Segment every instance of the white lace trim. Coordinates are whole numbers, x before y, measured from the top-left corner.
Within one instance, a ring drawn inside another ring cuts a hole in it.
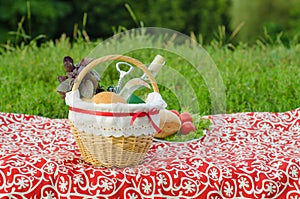
[[[102,116],[69,110],[69,120],[73,122],[75,126],[79,131],[83,131],[86,133],[105,136],[116,136],[114,137],[127,136],[153,135],[156,131],[153,125],[147,115],[140,117],[136,117],[134,120],[132,116]],[[159,126],[159,110],[163,109],[167,106],[162,98],[159,93],[154,92],[149,94],[146,100],[146,104],[123,104],[119,103],[111,104],[97,104],[89,102],[84,101],[80,99],[78,90],[66,93],[66,104],[71,107],[85,110],[89,111],[93,111],[115,113],[139,113],[141,112],[146,113],[156,111],[156,114],[150,114],[149,116],[155,125]]]

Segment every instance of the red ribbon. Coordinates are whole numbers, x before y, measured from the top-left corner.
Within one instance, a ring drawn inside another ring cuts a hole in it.
[[[146,112],[128,113],[109,112],[105,112],[89,110],[82,109],[73,107],[69,107],[69,110],[75,112],[92,115],[98,116],[115,117],[126,117],[131,116],[132,118],[130,122],[130,125],[133,125],[134,121],[139,117],[143,117],[147,116],[150,122],[156,131],[159,133],[161,132],[161,129],[155,124],[150,115],[154,115],[159,113],[159,111],[158,110]]]

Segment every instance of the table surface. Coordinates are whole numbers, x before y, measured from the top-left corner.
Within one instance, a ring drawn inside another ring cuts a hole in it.
[[[85,163],[81,160],[79,152],[66,119],[54,119],[22,114],[0,113],[0,198],[124,198],[128,199],[149,198],[206,198],[211,199],[234,198],[283,198],[296,199],[300,198],[300,108],[282,113],[255,112],[249,113],[224,114],[207,116],[212,122],[212,129],[200,140],[187,143],[170,143],[154,141],[142,164],[134,168],[112,168],[94,167]]]

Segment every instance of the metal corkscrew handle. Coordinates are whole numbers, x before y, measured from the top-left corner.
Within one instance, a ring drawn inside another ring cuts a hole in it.
[[[120,92],[120,88],[122,83],[123,78],[127,75],[132,71],[133,67],[132,65],[126,62],[119,62],[116,64],[116,68],[120,75],[116,88],[116,93],[118,94]],[[120,69],[119,65],[123,65],[121,64],[126,65],[130,67],[128,71],[124,71]]]

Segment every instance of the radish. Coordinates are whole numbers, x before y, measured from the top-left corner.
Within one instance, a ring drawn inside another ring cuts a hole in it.
[[[191,132],[195,131],[196,129],[193,123],[189,121],[184,122],[181,126],[180,131],[180,132],[185,135],[190,133]]]
[[[193,122],[193,119],[190,113],[186,112],[182,112],[184,113],[181,113],[179,117],[180,117],[181,122],[183,123],[187,121]]]

